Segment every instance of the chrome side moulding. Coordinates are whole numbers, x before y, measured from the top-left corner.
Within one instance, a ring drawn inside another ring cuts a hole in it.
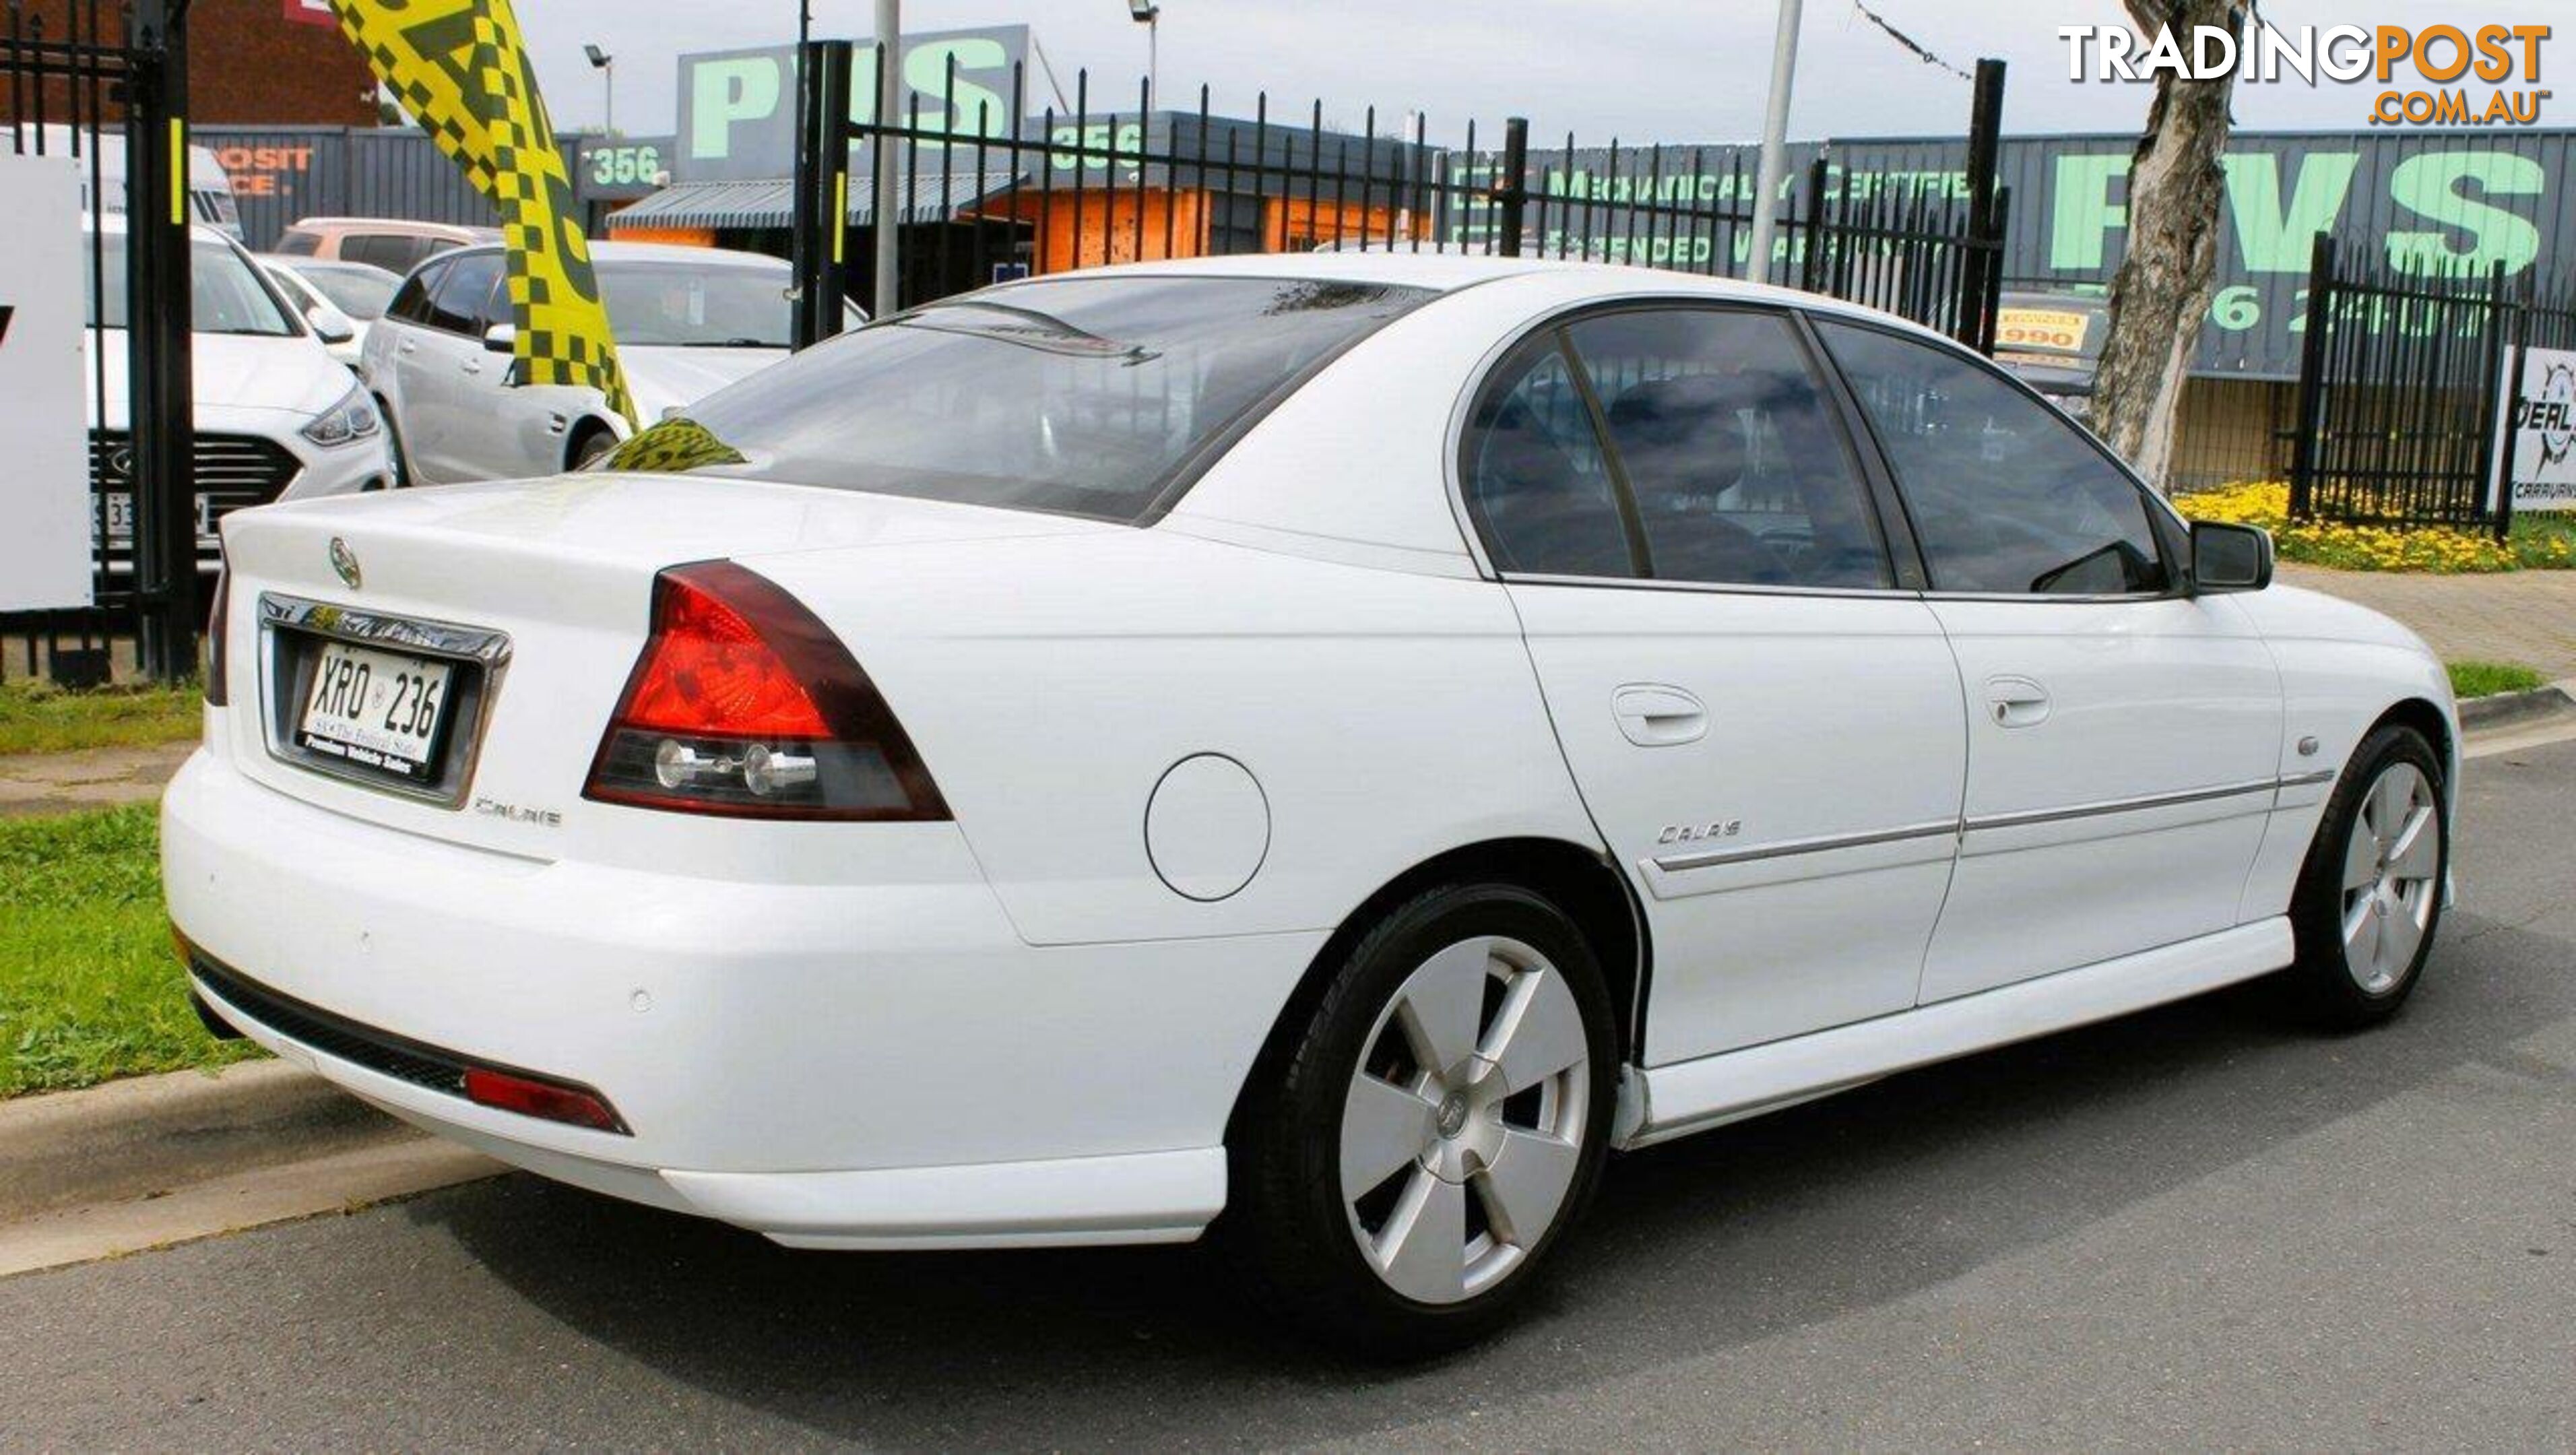
[[[1848,834],[1817,837],[1735,849],[1662,855],[1651,859],[1653,867],[1668,874],[1785,857],[1823,853],[1942,835],[1962,836],[1982,831],[2015,828],[2215,801],[2326,783],[2339,776],[2335,770],[2320,771],[2195,789],[2041,809],[1930,822]]]

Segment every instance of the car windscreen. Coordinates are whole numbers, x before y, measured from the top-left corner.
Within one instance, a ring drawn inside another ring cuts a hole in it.
[[[192,244],[191,275],[192,327],[198,333],[289,337],[301,331],[280,306],[277,298],[236,251],[220,243],[200,241]],[[84,270],[88,323],[93,327],[126,328],[128,323],[125,281],[127,238],[119,233],[97,237],[100,253],[98,271]],[[102,275],[107,281],[103,309],[96,282]]]
[[[400,282],[400,278],[384,270],[372,268],[338,268],[323,266],[297,266],[292,270],[350,318],[367,322],[380,317]]]
[[[787,347],[790,342],[790,305],[787,294],[793,280],[788,270],[731,265],[703,266],[674,262],[602,261],[596,268],[613,333],[620,346],[707,347]]]
[[[1130,277],[1045,280],[999,288],[910,311],[816,347],[727,388],[621,446],[605,468],[667,470],[786,482],[1134,522],[1151,510],[1163,488],[1204,445],[1285,393],[1318,361],[1434,295],[1431,290],[1313,279]]]

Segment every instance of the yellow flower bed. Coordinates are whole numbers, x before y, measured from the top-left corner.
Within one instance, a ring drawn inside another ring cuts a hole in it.
[[[2287,483],[2245,481],[2175,497],[2175,504],[2187,517],[2256,525],[2272,532],[2280,559],[2335,569],[2450,574],[2512,571],[2519,569],[2576,569],[2576,533],[2550,520],[2527,529],[2520,520],[2508,540],[2501,543],[2488,534],[2449,528],[2368,526],[2320,520],[2294,523],[2289,520]]]

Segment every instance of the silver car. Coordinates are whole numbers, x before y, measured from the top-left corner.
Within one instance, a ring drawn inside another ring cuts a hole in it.
[[[406,485],[545,475],[591,463],[632,430],[595,388],[518,383],[511,356],[515,341],[502,247],[486,244],[441,254],[415,269],[367,334],[359,371],[391,422]],[[590,251],[639,421],[648,424],[787,355],[792,272],[778,259],[744,252],[669,245],[594,243]],[[852,307],[852,325],[865,317]]]

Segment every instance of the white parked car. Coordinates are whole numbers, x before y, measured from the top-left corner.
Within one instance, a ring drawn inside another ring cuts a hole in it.
[[[208,1013],[400,1116],[554,1178],[824,1249],[1187,1241],[1222,1214],[1249,1270],[1303,1319],[1361,1348],[1418,1353],[1489,1330],[1523,1296],[1614,1149],[1649,1144],[1922,1064],[2278,972],[2284,993],[2346,1026],[2389,1015],[2414,987],[2441,915],[2458,730],[2442,667],[2411,634],[2369,611],[2269,582],[2269,538],[2242,526],[2188,525],[2075,426],[1983,359],[1884,315],[1790,292],[1599,265],[1351,254],[1138,265],[1013,284],[903,313],[725,390],[581,476],[262,510],[230,522],[231,586],[207,739],[164,799],[165,883]]]
[[[194,466],[201,570],[213,572],[219,559],[217,524],[232,511],[277,501],[348,494],[386,486],[394,474],[380,419],[369,398],[264,271],[238,244],[210,228],[191,227]],[[88,392],[93,484],[105,498],[106,568],[112,575],[131,570],[133,460],[128,422],[126,223],[121,213],[98,218],[99,275],[108,280],[103,304],[87,280],[81,285],[89,303],[87,339],[104,371],[104,419],[94,390]],[[84,379],[91,377],[92,360],[83,358]]]
[[[362,361],[364,337],[373,321],[382,315],[403,279],[371,264],[272,254],[257,259],[297,306],[334,356],[355,371]]]
[[[596,389],[517,383],[511,355],[515,341],[502,247],[490,244],[443,253],[414,270],[368,335],[360,370],[394,426],[407,483],[427,484],[540,475],[581,467],[604,454],[633,431]],[[790,339],[789,266],[776,259],[744,252],[670,245],[593,243],[590,252],[637,415],[647,423],[785,357]],[[850,326],[865,320],[853,306]]]

